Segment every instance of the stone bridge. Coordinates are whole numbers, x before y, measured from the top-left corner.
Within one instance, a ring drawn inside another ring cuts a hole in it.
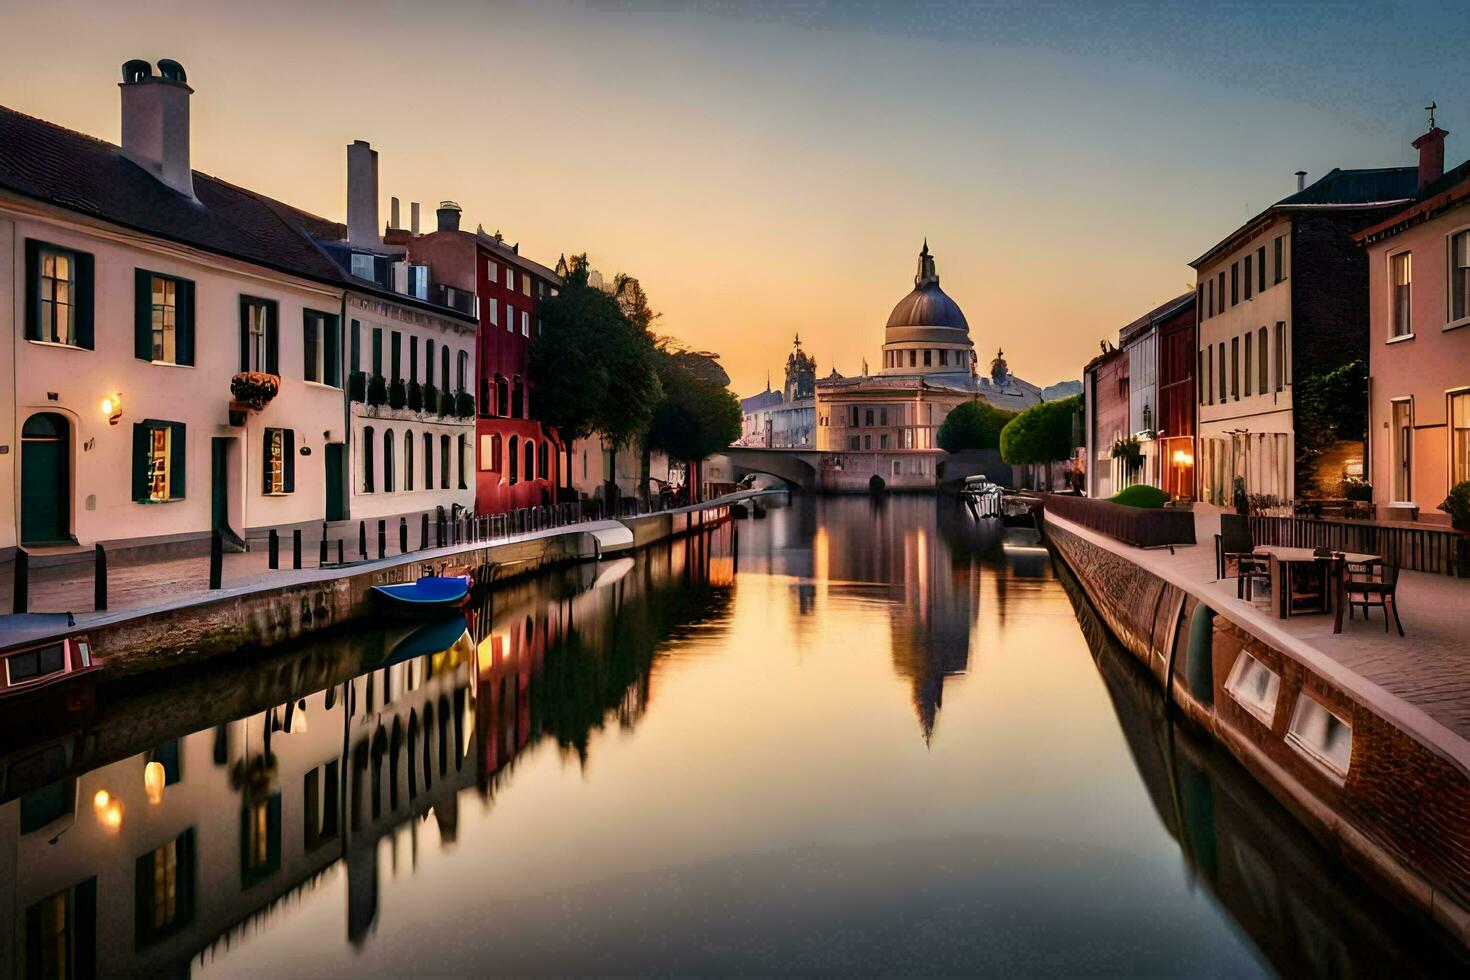
[[[777,477],[793,488],[810,491],[818,489],[820,484],[820,453],[809,449],[783,449],[733,446],[718,454],[728,460],[733,480],[738,481],[749,474],[756,473]]]

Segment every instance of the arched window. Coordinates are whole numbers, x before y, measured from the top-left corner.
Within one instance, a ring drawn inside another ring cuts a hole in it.
[[[384,492],[394,492],[395,488],[394,435],[392,429],[386,429],[383,434],[383,488]]]
[[[493,414],[491,405],[492,391],[490,381],[488,378],[481,376],[479,383],[479,413],[480,417],[489,417]]]
[[[536,444],[534,440],[527,439],[524,443],[524,467],[523,471],[526,479],[533,479],[535,475]]]
[[[449,391],[450,375],[450,351],[447,344],[441,346],[441,378],[442,382],[441,386],[442,390]]]
[[[466,351],[459,351],[457,357],[457,390],[468,390],[469,386],[468,378],[469,356]]]
[[[509,470],[508,483],[512,485],[516,484],[519,479],[518,451],[519,447],[517,436],[511,435],[508,442]]]
[[[511,404],[510,413],[511,417],[519,418],[523,417],[523,394],[522,381],[519,375],[513,377],[511,385]]]
[[[488,468],[493,471],[501,472],[503,459],[502,454],[502,442],[500,434],[494,434],[491,438],[491,454],[488,464]]]
[[[412,431],[406,431],[404,435],[404,473],[403,490],[408,491],[414,490],[414,440]]]
[[[444,433],[440,438],[440,489],[450,489],[450,437]]]
[[[466,472],[469,467],[467,462],[469,443],[466,435],[462,434],[457,438],[458,460],[458,488],[462,490],[467,489]]]
[[[508,414],[510,402],[509,391],[509,382],[506,377],[497,373],[496,378],[496,398],[495,415],[503,417]]]
[[[434,489],[433,470],[433,434],[426,431],[423,435],[423,451],[424,489]]]
[[[363,429],[361,466],[362,492],[367,493],[374,493],[374,462],[375,433],[373,427],[368,426]]]
[[[538,452],[537,469],[537,476],[541,479],[547,479],[549,470],[549,458],[550,444],[543,441],[539,446]]]

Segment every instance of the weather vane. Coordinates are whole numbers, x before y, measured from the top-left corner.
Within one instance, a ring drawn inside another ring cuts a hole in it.
[[[1425,107],[1427,112],[1429,113],[1429,128],[1431,129],[1435,128],[1435,112],[1438,107],[1436,102],[1432,100],[1430,104]]]

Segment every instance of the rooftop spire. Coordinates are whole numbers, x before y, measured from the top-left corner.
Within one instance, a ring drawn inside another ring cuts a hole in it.
[[[933,258],[930,254],[927,244],[927,238],[925,238],[918,262],[918,270],[914,281],[917,288],[931,283],[937,286],[939,281]]]

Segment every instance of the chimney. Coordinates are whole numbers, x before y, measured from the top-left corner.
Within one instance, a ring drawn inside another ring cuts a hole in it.
[[[181,64],[168,58],[158,61],[159,75],[154,75],[148,61],[133,59],[122,65],[121,99],[122,121],[122,148],[124,156],[182,195],[194,200],[190,159],[190,124],[189,97],[192,92]]]
[[[411,202],[410,209],[410,230],[412,234],[416,236],[420,233],[420,207],[419,202]]]
[[[370,248],[381,247],[378,226],[378,171],[377,154],[367,141],[357,140],[347,147],[347,239],[350,244]]]
[[[1307,172],[1303,170],[1300,170],[1294,173],[1297,179],[1296,188],[1298,192],[1304,190],[1305,184],[1305,177]]]
[[[459,205],[452,201],[442,201],[437,210],[437,230],[441,232],[446,231],[458,231],[460,226],[461,209]]]
[[[396,196],[390,198],[390,215],[389,228],[397,230],[400,226],[400,201]]]
[[[1430,127],[1428,131],[1413,141],[1412,146],[1419,151],[1418,174],[1417,188],[1422,191],[1425,187],[1442,177],[1444,172],[1444,139],[1449,133],[1435,125],[1431,114]]]

